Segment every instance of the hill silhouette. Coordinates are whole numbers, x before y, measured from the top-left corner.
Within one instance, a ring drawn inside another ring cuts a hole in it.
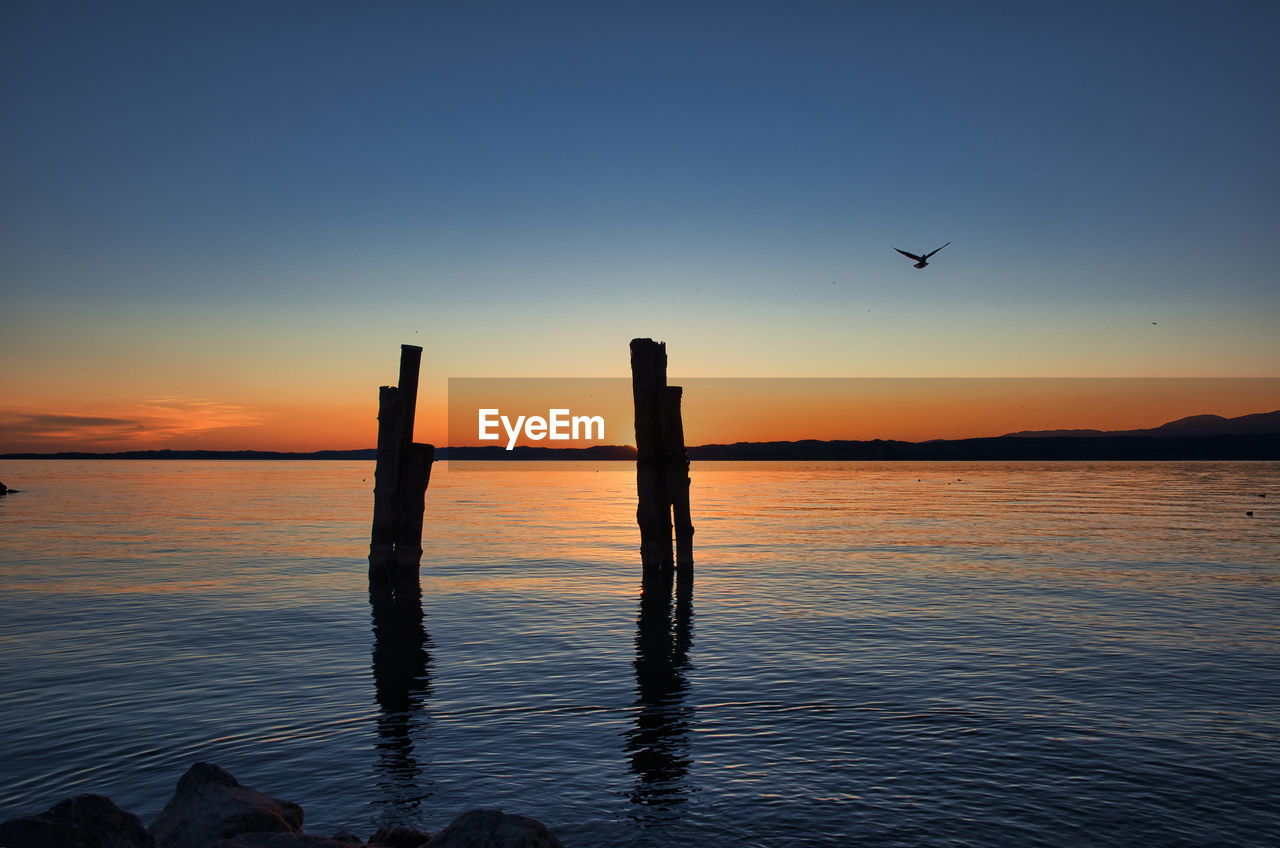
[[[1229,418],[1213,415],[1190,416],[1152,428],[1121,431],[1079,430],[1022,431],[1001,436],[917,442],[890,440],[801,440],[698,445],[687,449],[692,461],[799,461],[939,461],[1032,460],[1037,461],[1280,460],[1280,410]],[[0,459],[246,460],[375,460],[375,449],[302,452],[179,450],[168,449],[114,452],[11,453],[0,455]],[[637,456],[634,446],[602,445],[582,448],[558,448],[519,446],[509,452],[499,445],[437,448],[436,458],[475,461],[589,460],[633,461]]]
[[[1119,431],[1105,431],[1091,429],[1022,431],[1006,434],[1002,437],[1019,438],[1088,438],[1130,436],[1153,437],[1198,437],[1273,434],[1280,434],[1280,410],[1269,412],[1252,414],[1231,418],[1208,414],[1185,417],[1153,428]]]

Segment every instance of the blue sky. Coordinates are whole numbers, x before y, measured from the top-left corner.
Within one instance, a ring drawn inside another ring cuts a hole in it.
[[[448,376],[615,376],[627,373],[626,343],[633,335],[667,339],[674,371],[699,376],[1275,376],[1280,290],[1271,253],[1280,224],[1277,29],[1280,7],[1270,3],[452,3],[448,2],[70,3],[7,2],[0,11],[0,111],[0,353],[12,366],[0,382],[6,410],[100,410],[161,395],[261,407],[287,373],[298,401],[325,392],[336,402],[392,377],[399,342],[424,344],[424,385],[440,389]],[[953,242],[922,272],[891,250],[928,251]]]

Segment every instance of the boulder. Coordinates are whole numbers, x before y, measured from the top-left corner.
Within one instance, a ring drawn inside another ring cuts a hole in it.
[[[277,832],[260,832],[243,834],[218,842],[218,848],[353,848],[357,846],[364,848],[365,844],[361,839],[354,842],[344,839],[328,838],[301,833]]]
[[[301,834],[304,810],[297,804],[272,797],[242,785],[226,771],[212,764],[196,763],[180,779],[174,794],[150,826],[149,831],[159,848],[219,848],[219,842],[246,834],[276,833]]]
[[[461,814],[427,843],[427,848],[563,848],[559,840],[538,820],[522,816],[506,814],[498,810],[477,809]]]
[[[428,842],[431,838],[431,834],[414,828],[404,826],[382,827],[370,837],[368,842],[371,847],[386,848],[418,848]]]
[[[156,843],[143,826],[138,816],[120,809],[107,797],[85,793],[60,802],[42,814],[11,819],[0,824],[0,846],[7,848],[148,848],[155,848]]]
[[[400,826],[379,829],[366,844],[345,830],[329,838],[302,833],[303,809],[297,804],[272,797],[243,785],[223,769],[208,763],[195,763],[179,781],[174,794],[148,829],[136,815],[121,810],[109,799],[99,795],[82,795],[60,802],[43,814],[12,819],[0,824],[0,848],[425,848],[563,848],[557,838],[537,819],[490,810],[472,810],[459,816],[433,838],[426,831]]]

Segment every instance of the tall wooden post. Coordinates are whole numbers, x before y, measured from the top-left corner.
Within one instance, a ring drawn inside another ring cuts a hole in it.
[[[648,339],[633,339],[630,346],[633,382],[634,421],[637,452],[637,490],[638,496],[637,519],[641,536],[641,558],[644,571],[668,571],[673,563],[671,540],[672,529],[665,477],[665,453],[662,436],[662,394],[666,387],[666,360],[665,344]]]
[[[378,438],[375,471],[374,504],[370,551],[370,580],[372,585],[376,582],[388,582],[389,572],[395,559],[395,546],[397,531],[398,478],[402,423],[402,415],[399,389],[393,386],[383,386],[379,388]]]
[[[666,386],[666,345],[649,339],[634,339],[631,343],[631,357],[637,455],[637,519],[641,534],[641,560],[645,572],[671,573],[673,563],[687,569],[692,567],[692,526],[689,507],[689,463],[684,442],[681,414],[681,388]],[[672,542],[673,517],[679,555],[673,557]]]
[[[369,559],[370,590],[375,599],[387,600],[398,597],[408,600],[417,598],[425,494],[434,457],[434,446],[412,442],[421,354],[422,348],[410,345],[401,345],[400,387],[382,386],[379,391],[379,423],[374,495],[374,506]]]
[[[416,413],[416,405],[422,347],[402,344],[401,351],[398,388],[403,401],[401,409],[402,421],[400,435],[400,455],[402,464],[408,456],[413,435]]]

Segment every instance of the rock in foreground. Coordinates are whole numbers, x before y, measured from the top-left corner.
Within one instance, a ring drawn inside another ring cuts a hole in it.
[[[98,795],[81,795],[61,802],[43,814],[12,819],[0,824],[0,848],[367,848],[363,840],[345,831],[328,838],[302,832],[303,810],[298,804],[273,797],[239,783],[232,775],[215,765],[196,762],[179,781],[176,791],[148,829],[136,815],[121,810],[108,798]],[[494,810],[473,810],[461,815],[433,838],[427,832],[404,826],[381,828],[369,839],[368,848],[563,848],[557,838],[538,820]]]
[[[459,816],[427,843],[427,848],[563,848],[559,840],[538,820],[523,816],[506,814],[498,810],[487,810],[479,809],[467,812]]]
[[[155,842],[143,826],[138,816],[120,809],[107,797],[85,793],[60,802],[42,814],[11,819],[0,824],[0,846],[7,848],[116,848],[155,848]]]
[[[369,845],[378,848],[418,848],[428,842],[431,837],[429,833],[405,826],[382,827],[369,838]]]
[[[218,842],[218,848],[365,848],[365,843],[361,840],[352,841],[343,839],[327,838],[301,833],[249,833]]]
[[[298,804],[278,799],[242,785],[229,773],[215,765],[197,762],[181,778],[174,794],[148,829],[160,848],[218,848],[221,841],[246,834],[281,833],[301,834],[304,811]]]

